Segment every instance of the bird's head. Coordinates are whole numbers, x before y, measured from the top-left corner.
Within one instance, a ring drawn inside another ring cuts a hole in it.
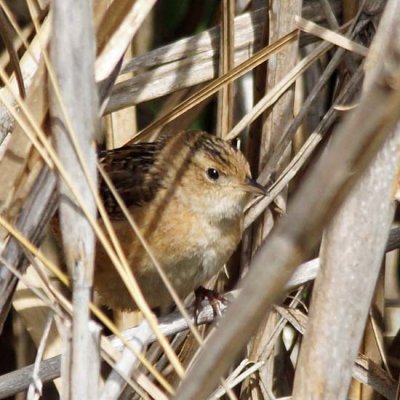
[[[187,131],[179,133],[168,139],[165,148],[171,167],[169,171],[172,186],[176,188],[176,194],[182,201],[189,202],[191,207],[197,212],[201,212],[210,219],[214,220],[229,219],[239,217],[243,212],[245,206],[251,195],[264,195],[266,190],[251,177],[249,165],[241,151],[233,147],[230,143],[201,131]]]

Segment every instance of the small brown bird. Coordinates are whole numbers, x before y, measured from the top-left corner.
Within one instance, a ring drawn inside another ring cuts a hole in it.
[[[136,144],[105,152],[100,159],[113,184],[125,203],[156,258],[161,265],[176,291],[182,299],[217,273],[234,251],[241,237],[242,231],[243,211],[250,194],[264,194],[264,188],[251,178],[248,162],[241,152],[222,140],[201,131],[185,131],[152,143]],[[150,307],[166,306],[173,302],[148,255],[127,222],[109,189],[103,181],[100,189],[115,230],[133,272]],[[96,253],[95,287],[105,304],[113,308],[132,310],[137,308],[102,246],[98,243]]]

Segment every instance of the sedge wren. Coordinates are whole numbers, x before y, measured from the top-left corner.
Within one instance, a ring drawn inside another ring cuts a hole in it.
[[[250,194],[264,194],[264,188],[251,178],[249,166],[243,154],[227,142],[201,131],[183,131],[152,143],[135,144],[104,152],[100,157],[101,162],[156,258],[162,267],[177,293],[182,299],[217,273],[234,251],[241,237],[243,226],[243,212]],[[111,192],[103,181],[100,188],[104,202],[133,273],[150,307],[171,305],[172,300],[151,260],[127,222]],[[95,287],[104,303],[112,308],[132,310],[137,308],[102,246],[97,243],[96,254]]]

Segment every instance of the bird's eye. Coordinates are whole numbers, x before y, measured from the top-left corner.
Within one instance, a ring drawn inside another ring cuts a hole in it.
[[[217,170],[213,168],[210,168],[207,170],[207,174],[209,178],[213,180],[217,180],[219,178],[219,174],[218,170]]]

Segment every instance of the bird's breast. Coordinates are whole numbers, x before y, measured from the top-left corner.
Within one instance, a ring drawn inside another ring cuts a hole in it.
[[[223,221],[219,224],[203,224],[203,235],[204,233],[203,245],[201,251],[201,266],[197,275],[198,285],[202,284],[216,274],[228,260],[237,246],[241,235],[241,220],[235,220]]]

